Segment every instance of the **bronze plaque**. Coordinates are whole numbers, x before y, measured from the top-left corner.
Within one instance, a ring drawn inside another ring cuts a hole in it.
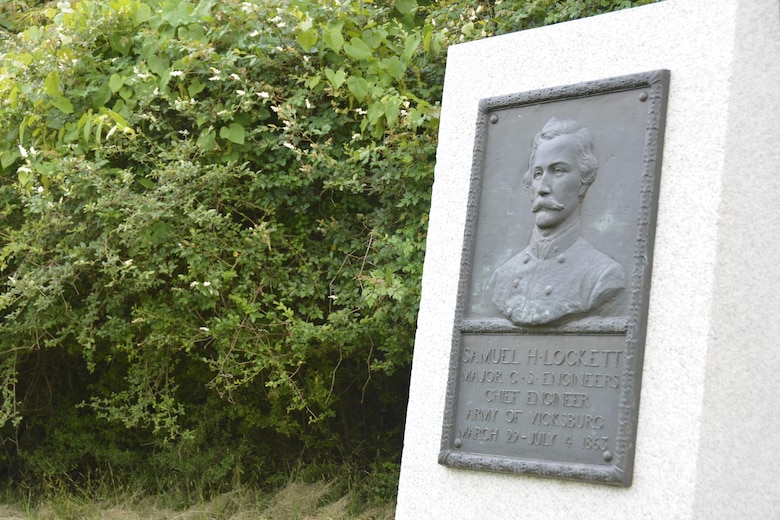
[[[481,100],[479,108],[470,195],[439,462],[448,466],[564,478],[627,486],[631,484],[637,421],[669,72],[662,70]]]

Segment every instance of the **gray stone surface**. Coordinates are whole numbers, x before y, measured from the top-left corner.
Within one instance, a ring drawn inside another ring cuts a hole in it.
[[[587,19],[455,46],[449,54],[421,304],[415,350],[397,514],[399,520],[443,518],[694,518],[780,518],[780,487],[773,476],[780,461],[780,419],[774,405],[780,392],[780,321],[776,317],[780,301],[780,113],[780,6],[776,0],[667,0],[660,3]],[[624,489],[575,482],[451,469],[437,464],[470,171],[478,99],[663,68],[672,70],[633,485]]]

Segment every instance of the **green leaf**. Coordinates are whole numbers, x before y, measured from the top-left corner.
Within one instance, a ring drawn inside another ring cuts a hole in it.
[[[364,78],[357,76],[350,76],[347,80],[348,87],[350,91],[355,97],[358,101],[362,101],[365,99],[369,89],[369,83]]]
[[[335,72],[331,68],[326,68],[325,73],[326,76],[333,86],[336,89],[340,88],[346,80],[346,74],[344,70],[340,69]]]
[[[147,5],[140,2],[135,2],[135,11],[134,16],[135,24],[139,25],[148,21],[151,19],[152,12],[151,8]]]
[[[408,16],[414,13],[418,6],[417,0],[396,0],[396,8],[403,16]]]
[[[200,79],[196,77],[188,87],[188,92],[190,97],[193,98],[198,94],[204,90],[206,86]]]
[[[109,109],[103,108],[101,110],[101,114],[105,114],[109,115],[118,126],[122,129],[129,127],[129,126],[125,118],[119,113]]]
[[[46,78],[44,84],[44,89],[47,94],[53,97],[59,96],[60,84],[60,78],[58,72],[55,70],[49,73]]]
[[[25,168],[26,169],[20,169],[17,173],[19,184],[24,187],[31,183],[32,179],[32,174],[29,169]]]
[[[212,128],[208,128],[201,133],[197,141],[197,145],[201,150],[206,151],[210,151],[216,147],[216,134]]]
[[[3,169],[8,168],[14,161],[20,157],[19,153],[13,150],[6,150],[4,151],[0,151],[0,166]]]
[[[388,74],[392,77],[397,80],[401,79],[405,70],[404,64],[401,61],[397,56],[392,56],[384,61],[383,65]]]
[[[358,37],[352,37],[349,43],[344,44],[344,50],[351,58],[359,60],[365,60],[371,57],[372,53],[370,47]]]
[[[112,74],[109,80],[109,88],[111,89],[112,93],[116,93],[123,86],[124,82],[123,78],[117,74]]]
[[[307,52],[315,45],[318,39],[317,31],[312,28],[313,23],[311,19],[306,19],[298,24],[298,31],[296,38],[297,43]]]
[[[137,177],[136,179],[141,186],[147,189],[152,189],[155,187],[155,183],[151,180],[147,178],[141,177]]]
[[[237,144],[244,144],[245,140],[245,131],[243,126],[239,124],[234,122],[227,126],[221,127],[219,136],[230,141]]]
[[[106,104],[110,100],[112,96],[112,92],[110,87],[108,83],[104,83],[104,84],[100,86],[94,96],[92,101],[92,105],[93,109],[97,110]]]
[[[60,97],[55,97],[52,101],[52,105],[59,109],[61,111],[66,114],[73,114],[74,110],[72,103],[66,98],[62,96],[58,96]]]
[[[409,62],[420,43],[421,39],[420,34],[414,33],[407,38],[405,42],[404,50],[401,59],[405,62]]]
[[[328,24],[323,30],[323,39],[325,44],[334,51],[338,53],[341,49],[344,43],[344,39],[341,32],[343,24],[343,22],[334,25]]]
[[[156,55],[152,55],[147,59],[147,63],[151,71],[159,76],[164,76],[162,75],[170,70],[169,61]]]
[[[401,100],[401,99],[395,97],[388,99],[384,106],[384,113],[388,126],[393,126],[398,118]]]
[[[367,112],[367,116],[369,121],[372,125],[376,124],[384,113],[384,104],[380,102],[374,102],[369,108]]]

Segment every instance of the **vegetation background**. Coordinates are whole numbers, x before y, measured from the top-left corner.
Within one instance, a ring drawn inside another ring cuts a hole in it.
[[[292,482],[330,482],[323,492],[308,491],[322,505],[349,494],[349,514],[395,500],[446,54],[452,44],[645,4],[654,0],[448,0],[437,2],[417,0],[80,0],[53,2],[6,0],[0,3],[0,491],[4,502],[19,504],[43,517],[35,503],[65,496],[167,496],[166,506],[180,511],[239,490],[268,490]]]

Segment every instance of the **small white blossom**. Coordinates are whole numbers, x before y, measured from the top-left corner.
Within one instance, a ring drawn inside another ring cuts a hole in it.
[[[257,37],[260,33],[260,32],[256,30],[250,33],[250,37],[253,37],[251,38]]]
[[[64,13],[69,14],[74,12],[69,1],[62,1],[57,3],[57,8]]]
[[[192,281],[190,284],[190,288],[195,287],[199,285],[199,282],[197,281]]]
[[[261,98],[266,99],[270,97],[269,93],[265,91],[262,91],[256,94]]]
[[[236,92],[237,95],[239,96],[243,96],[247,93],[245,91],[241,89],[237,89]]]
[[[198,330],[205,332],[209,332],[210,329],[208,327],[202,326],[198,328],[200,329]]]
[[[125,261],[124,264],[125,267],[130,267],[133,263],[133,259],[129,259]]]
[[[356,140],[361,138],[361,134],[357,133],[356,133],[352,135],[352,140]]]
[[[293,150],[295,149],[295,146],[292,144],[288,142],[283,142],[282,145],[287,148]]]
[[[170,72],[170,76],[176,77],[180,77],[183,76],[184,72],[179,70],[173,70]]]
[[[212,283],[208,281],[204,281],[206,282],[203,282],[203,286],[205,287],[209,287],[211,284]]]
[[[38,186],[37,191],[40,195],[41,194],[44,192],[44,187],[42,186]]]
[[[240,80],[240,77],[235,73],[231,73],[230,76],[230,78],[236,81]]]
[[[18,145],[19,151],[23,158],[28,158],[28,153],[26,149],[21,145]]]

